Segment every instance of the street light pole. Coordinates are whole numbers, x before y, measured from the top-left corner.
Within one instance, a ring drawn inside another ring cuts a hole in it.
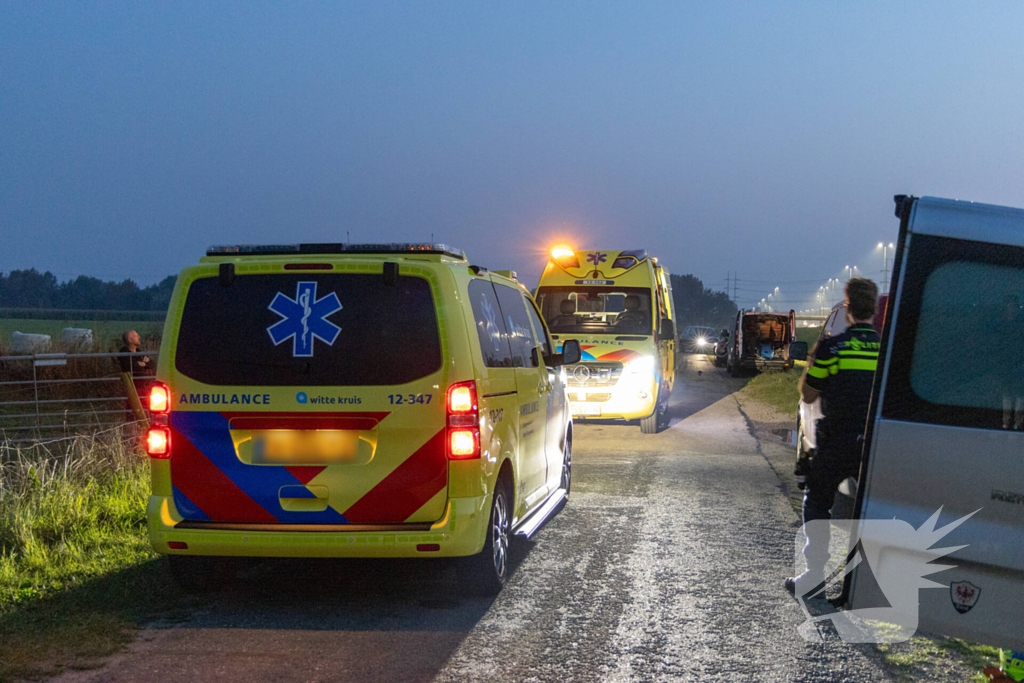
[[[883,248],[883,281],[884,293],[887,293],[889,284],[889,276],[888,272],[889,270],[887,260],[887,253],[888,249],[893,249],[894,245],[891,243],[887,245],[879,243],[879,247]]]

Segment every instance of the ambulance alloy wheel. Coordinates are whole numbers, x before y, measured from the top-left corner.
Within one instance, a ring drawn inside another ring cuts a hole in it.
[[[482,551],[475,555],[463,558],[458,568],[461,582],[473,593],[480,595],[495,595],[500,592],[508,577],[511,534],[511,502],[505,481],[500,478],[493,494],[486,539]]]
[[[567,498],[570,491],[571,481],[571,467],[572,463],[571,452],[571,439],[565,438],[563,461],[561,473],[560,488],[564,489]]]
[[[203,593],[217,590],[233,579],[238,569],[237,563],[230,558],[199,556],[168,555],[167,558],[172,576],[178,587],[188,592]]]

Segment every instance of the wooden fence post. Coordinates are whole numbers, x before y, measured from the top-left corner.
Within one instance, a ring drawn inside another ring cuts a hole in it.
[[[149,422],[146,412],[143,408],[135,386],[131,376],[126,372],[121,372],[120,376],[126,392],[127,397],[137,420],[141,422],[144,429],[149,429]]]

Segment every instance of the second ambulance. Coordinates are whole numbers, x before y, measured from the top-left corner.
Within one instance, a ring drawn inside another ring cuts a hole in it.
[[[606,250],[578,251],[567,248],[555,248],[544,270],[536,294],[536,299],[554,340],[578,338],[583,350],[582,362],[566,368],[572,413],[575,419],[640,420],[642,433],[656,433],[664,425],[675,376],[675,315],[668,272],[643,250]]]

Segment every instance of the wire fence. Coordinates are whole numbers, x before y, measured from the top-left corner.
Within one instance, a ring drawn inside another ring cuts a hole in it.
[[[0,356],[0,444],[18,446],[55,442],[89,436],[115,429],[138,429],[148,420],[147,401],[152,375],[137,374],[133,358],[156,357],[157,351],[104,353],[46,353]],[[127,373],[122,366],[123,359],[129,359]]]

